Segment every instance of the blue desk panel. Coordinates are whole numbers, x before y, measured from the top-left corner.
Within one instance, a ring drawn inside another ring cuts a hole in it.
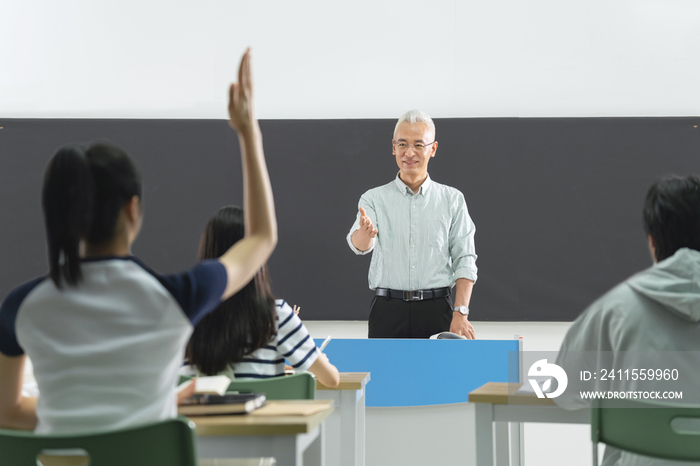
[[[438,340],[416,339],[333,339],[324,350],[330,361],[342,372],[371,372],[371,379],[366,388],[366,406],[379,407],[432,405],[467,402],[469,392],[488,382],[506,382],[518,380],[518,340]],[[315,339],[318,347],[324,339]]]

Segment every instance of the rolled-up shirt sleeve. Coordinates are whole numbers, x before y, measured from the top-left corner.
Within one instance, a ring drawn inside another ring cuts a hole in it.
[[[358,206],[358,210],[356,215],[356,219],[346,238],[348,244],[351,250],[357,255],[365,255],[373,251],[376,241],[376,237],[372,239],[369,249],[365,251],[361,251],[354,246],[352,242],[352,236],[355,231],[359,230],[360,226],[360,221],[361,215],[359,211],[359,207],[364,208],[368,216],[372,222],[375,228],[379,229],[376,222],[376,214],[373,206],[365,194],[360,199]]]
[[[475,225],[468,213],[467,206],[463,196],[460,192],[459,196],[454,199],[452,208],[454,213],[452,217],[452,222],[449,235],[449,243],[454,279],[464,278],[476,282],[477,278],[477,273],[475,245],[474,241],[475,229]]]

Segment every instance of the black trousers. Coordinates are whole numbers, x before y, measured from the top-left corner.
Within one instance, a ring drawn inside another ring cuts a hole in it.
[[[375,296],[371,308],[369,319],[369,338],[428,338],[434,334],[445,331],[449,331],[453,312],[449,297],[445,297],[418,301],[407,301]]]

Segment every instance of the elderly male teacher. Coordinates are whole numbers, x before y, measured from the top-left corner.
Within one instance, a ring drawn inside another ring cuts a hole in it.
[[[449,331],[472,339],[476,337],[469,319],[469,303],[477,273],[474,239],[475,227],[469,215],[463,194],[459,190],[433,181],[428,174],[428,163],[436,154],[438,143],[435,138],[435,125],[427,114],[419,110],[412,110],[401,116],[396,124],[392,145],[399,171],[395,179],[386,185],[371,189],[361,196],[356,220],[347,236],[348,245],[358,255],[373,252],[369,272],[369,287],[375,291],[369,318],[369,338],[427,338],[440,332]],[[451,288],[455,286],[454,308],[450,300]]]

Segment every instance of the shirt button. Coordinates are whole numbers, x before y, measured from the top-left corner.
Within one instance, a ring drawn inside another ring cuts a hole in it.
[[[415,228],[415,225],[412,225],[412,228]]]
[[[415,244],[413,244],[412,247],[415,248]]]
[[[412,269],[415,269],[415,266],[412,266]]]

